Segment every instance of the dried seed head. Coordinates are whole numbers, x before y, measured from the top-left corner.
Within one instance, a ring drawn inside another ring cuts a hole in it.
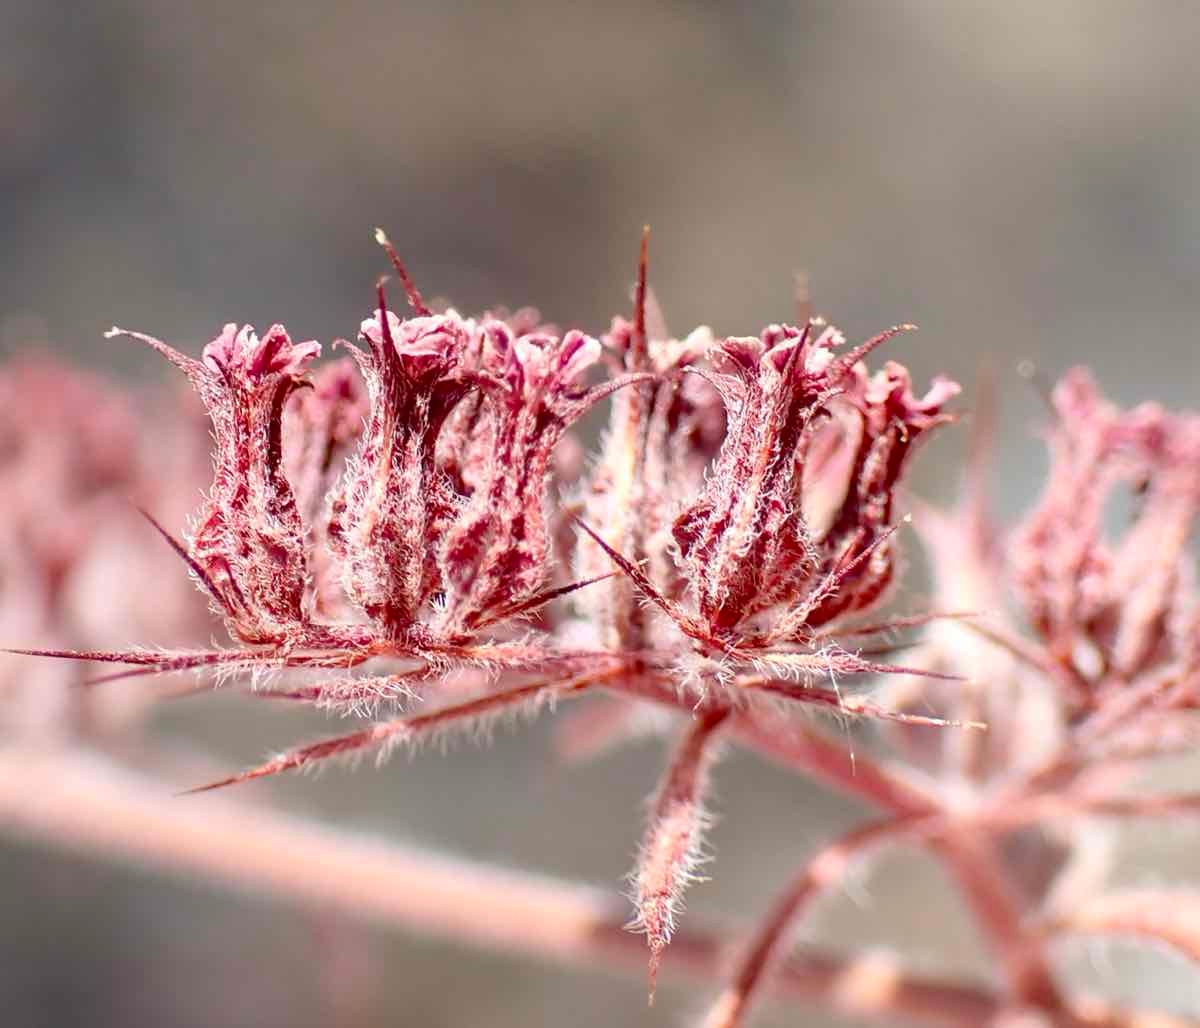
[[[443,588],[442,577],[435,556],[441,532],[457,506],[450,482],[436,464],[436,441],[446,417],[470,388],[471,378],[458,373],[460,359],[472,335],[473,325],[452,312],[401,320],[381,305],[374,317],[363,322],[360,335],[370,348],[351,350],[367,383],[370,410],[356,454],[351,458],[342,485],[333,500],[328,532],[333,553],[340,563],[345,595],[390,635],[401,636],[413,629],[426,602]]]
[[[909,373],[903,366],[891,361],[869,379],[861,365],[851,370],[852,385],[847,386],[847,396],[857,409],[862,421],[851,460],[848,486],[840,508],[822,539],[824,573],[837,581],[837,592],[822,596],[818,604],[807,599],[806,625],[819,627],[846,615],[867,610],[881,599],[894,575],[891,534],[895,492],[915,444],[927,431],[951,420],[941,409],[960,392],[958,384],[938,376],[923,397],[913,395]],[[851,579],[838,577],[838,569],[870,552],[870,557],[857,567]]]
[[[303,524],[283,466],[283,417],[286,401],[301,381],[306,364],[321,352],[318,342],[293,343],[282,325],[274,325],[260,340],[251,326],[226,325],[219,336],[206,346],[199,362],[150,337],[128,333],[152,346],[188,375],[212,421],[215,439],[213,484],[193,528],[189,551],[192,564],[233,634],[250,643],[279,643],[299,633],[308,619],[304,608],[307,574]]]
[[[504,322],[488,320],[480,325],[481,341],[479,348],[480,386],[486,397],[490,452],[458,466],[473,468],[474,489],[446,537],[440,555],[446,583],[446,603],[441,630],[450,635],[469,633],[534,597],[546,585],[551,538],[548,526],[548,485],[553,449],[569,426],[599,400],[633,379],[616,379],[588,389],[582,378],[600,356],[600,342],[575,330],[560,337],[541,333],[519,336]]]
[[[802,520],[799,499],[801,452],[811,437],[810,422],[834,387],[829,375],[835,339],[831,331],[812,341],[810,327],[799,329],[771,325],[759,338],[728,338],[719,343],[709,354],[714,373],[709,378],[725,402],[728,431],[703,494],[677,517],[672,531],[691,581],[700,616],[716,635],[725,635],[763,606],[761,599],[770,584],[796,583],[798,570],[815,566],[816,554]]]
[[[759,338],[724,339],[710,354],[714,372],[709,377],[725,401],[729,428],[704,492],[675,521],[674,536],[692,584],[700,617],[715,639],[740,634],[755,615],[778,606],[789,608],[771,635],[775,640],[800,640],[806,630],[876,603],[891,576],[888,536],[892,525],[892,497],[912,444],[920,433],[945,420],[940,407],[958,391],[955,384],[940,379],[923,399],[913,397],[906,370],[893,363],[871,379],[858,359],[899,330],[895,329],[844,355],[836,353],[844,337],[828,326],[817,335],[815,323],[805,327],[769,326]],[[828,529],[819,537],[805,519],[804,488],[815,480],[805,473],[815,439],[820,441],[815,460],[821,468],[835,466],[830,450],[852,442],[854,455],[842,462],[846,489],[840,501],[826,496]],[[828,436],[830,402],[844,392],[846,399],[840,418],[858,414],[858,431]]]

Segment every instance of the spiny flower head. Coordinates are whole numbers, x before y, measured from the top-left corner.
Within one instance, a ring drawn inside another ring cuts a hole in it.
[[[724,399],[729,429],[703,492],[677,518],[672,531],[688,573],[700,618],[715,639],[741,634],[756,615],[775,607],[788,608],[771,635],[777,640],[799,640],[804,630],[871,604],[880,596],[891,566],[881,545],[891,525],[892,498],[908,450],[918,434],[941,421],[940,408],[958,389],[942,380],[920,401],[912,396],[906,371],[893,363],[875,378],[867,378],[859,359],[902,329],[894,329],[843,355],[836,352],[844,338],[834,329],[811,324],[802,328],[771,325],[757,338],[729,338],[711,350],[709,379]],[[825,536],[817,537],[805,520],[803,496],[808,453],[835,397],[843,396],[862,421],[844,497]],[[844,572],[869,556],[868,566],[851,579]]]
[[[893,578],[894,568],[890,535],[894,519],[894,496],[914,446],[925,433],[952,419],[944,411],[945,405],[960,392],[958,384],[944,377],[936,376],[928,391],[920,398],[913,393],[910,374],[902,365],[890,360],[884,368],[868,379],[861,363],[851,369],[853,385],[846,388],[846,398],[861,421],[856,446],[847,447],[849,471],[846,493],[822,538],[827,574],[869,552],[869,556],[857,569],[853,582],[840,582],[838,592],[821,596],[818,604],[811,595],[807,604],[806,624],[819,627],[847,614],[865,610],[881,598]]]
[[[455,510],[455,498],[436,462],[436,441],[446,417],[471,386],[471,378],[457,373],[460,358],[475,327],[455,314],[420,316],[402,321],[382,304],[373,317],[363,322],[360,335],[370,349],[351,351],[367,384],[370,412],[357,449],[333,503],[328,532],[334,554],[340,563],[343,589],[351,601],[392,635],[411,631],[430,598],[442,588],[442,574],[435,556],[438,542]]]
[[[321,351],[318,342],[293,343],[283,326],[275,325],[260,339],[251,327],[228,324],[204,349],[200,362],[188,357],[156,339],[115,329],[109,335],[129,334],[151,345],[187,374],[206,406],[215,435],[214,476],[210,492],[192,530],[190,564],[237,638],[256,643],[282,643],[305,619],[304,604],[307,575],[303,525],[283,464],[282,423],[287,399],[300,384],[306,366]]]
[[[277,384],[277,375],[294,381],[304,374],[306,364],[320,354],[320,344],[312,341],[294,344],[282,325],[276,324],[260,339],[249,324],[239,328],[235,323],[227,323],[218,337],[205,346],[202,353],[203,363],[209,370],[219,373],[231,385],[246,391],[266,390]]]
[[[600,356],[600,342],[574,329],[560,337],[540,332],[520,336],[504,322],[488,319],[480,324],[479,383],[487,407],[484,434],[491,452],[474,462],[477,474],[473,489],[441,552],[447,575],[447,596],[442,626],[451,635],[467,632],[534,597],[546,585],[551,546],[548,494],[552,452],[568,427],[597,402],[630,380],[615,379],[589,388],[583,378]]]
[[[614,374],[646,369],[655,377],[616,393],[599,455],[583,489],[582,504],[586,523],[603,527],[607,542],[634,563],[645,563],[650,578],[666,596],[678,600],[685,588],[674,555],[670,527],[681,499],[702,487],[704,472],[719,447],[725,428],[724,410],[717,392],[701,376],[682,373],[702,361],[712,344],[712,330],[702,326],[681,340],[651,337],[640,343],[637,323],[616,317],[602,343]],[[638,649],[651,644],[655,620],[648,616],[631,582],[624,575],[595,590],[588,603],[594,620],[609,645]],[[581,578],[592,578],[612,566],[608,555],[585,533],[579,535],[576,565]]]

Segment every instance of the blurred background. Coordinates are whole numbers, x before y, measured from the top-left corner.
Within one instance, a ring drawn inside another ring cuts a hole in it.
[[[1003,387],[998,506],[1010,515],[1028,504],[1043,457],[1033,437],[1041,402],[1014,371],[1026,359],[1048,376],[1087,361],[1114,397],[1194,406],[1200,363],[1194,327],[1200,312],[1200,6],[1173,2],[809,3],[466,4],[450,2],[241,3],[114,0],[90,5],[0,0],[0,341],[7,355],[41,348],[126,377],[155,378],[162,370],[149,354],[100,336],[114,322],[196,349],[226,321],[285,322],[295,337],[327,340],[355,332],[384,264],[371,228],[385,225],[424,292],[470,310],[535,302],[550,319],[599,332],[627,306],[641,224],[653,225],[651,282],[676,333],[702,322],[739,335],[795,314],[794,273],[807,273],[815,306],[857,339],[904,320],[923,330],[892,345],[920,379],[941,370],[970,383],[988,365]],[[11,1025],[670,1025],[699,1007],[695,994],[667,987],[651,1012],[640,980],[570,972],[361,926],[272,902],[0,840],[0,1008]],[[494,746],[260,788],[262,801],[374,833],[611,886],[621,882],[640,836],[641,806],[662,758],[654,744],[581,769],[556,766],[542,725],[500,735]],[[714,880],[690,895],[696,914],[754,915],[807,850],[860,812],[737,755],[718,774]],[[937,877],[898,858],[903,895],[881,887],[832,898],[816,931],[828,942],[897,945],[933,966],[982,975],[987,965]],[[233,769],[320,727],[314,718],[203,696],[156,713],[154,730]],[[914,484],[924,495],[948,496],[963,433],[924,453]],[[165,549],[159,567],[112,587],[152,593],[164,576],[182,575]],[[162,431],[163,413],[138,410],[142,439]],[[825,1024],[793,1013],[762,1024]]]

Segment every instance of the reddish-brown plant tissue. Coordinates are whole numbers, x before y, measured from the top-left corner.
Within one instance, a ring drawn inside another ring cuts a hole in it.
[[[923,392],[896,361],[869,371],[872,352],[912,326],[898,326],[854,348],[820,318],[723,339],[704,328],[672,339],[647,287],[644,239],[632,319],[616,318],[603,336],[554,329],[530,309],[473,316],[429,309],[384,235],[379,233],[413,309],[406,319],[389,309],[383,286],[348,355],[311,371],[320,345],[229,323],[197,358],[133,332],[185,373],[207,410],[214,439],[212,481],[182,543],[165,533],[235,640],[225,649],[36,651],[128,666],[118,676],[196,670],[225,680],[247,675],[261,693],[367,717],[365,726],[283,754],[205,790],[424,739],[587,694],[565,717],[564,751],[592,754],[643,732],[685,723],[654,798],[632,880],[633,924],[648,937],[652,988],[703,849],[713,762],[726,743],[748,747],[875,807],[876,816],[804,861],[747,943],[705,1025],[742,1025],[815,895],[835,885],[855,863],[887,843],[918,845],[947,868],[997,958],[997,1015],[1059,1025],[1136,1025],[1138,1015],[1077,995],[1047,954],[1060,936],[1099,933],[1152,937],[1195,958],[1195,932],[1168,913],[1170,890],[1106,893],[1090,826],[1095,820],[1199,810],[1196,798],[1135,788],[1151,758],[1193,748],[1200,683],[1200,609],[1189,547],[1200,498],[1200,416],[1171,414],[1151,404],[1124,413],[1103,398],[1085,371],[1070,371],[1052,393],[1051,468],[1042,497],[1012,534],[996,529],[986,503],[987,420],[981,414],[963,503],[952,513],[914,505],[934,576],[935,602],[910,614],[887,612],[903,531],[896,494],[917,444],[950,420],[957,384],[940,376]],[[884,1020],[907,1003],[893,959],[862,958],[832,997],[840,1008]],[[93,440],[85,475],[127,477],[117,418]],[[610,417],[594,457],[585,462],[572,426],[605,399]],[[822,709],[877,725],[874,738],[826,732],[803,712]],[[889,662],[898,631],[925,629],[903,666]],[[1133,505],[1127,525],[1112,525],[1112,498],[1126,490]],[[926,1004],[930,1024],[958,1023],[935,999]],[[70,534],[41,563],[72,552]],[[879,679],[871,696],[846,680]]]

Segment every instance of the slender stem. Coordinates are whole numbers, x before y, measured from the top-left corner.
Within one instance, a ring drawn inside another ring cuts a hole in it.
[[[1019,904],[990,838],[973,838],[967,829],[932,836],[929,848],[941,857],[958,882],[962,893],[975,916],[976,922],[1004,967],[1010,990],[1015,1000],[1043,1011],[1057,1011],[1063,1008],[1063,1002],[1051,972],[1043,941],[1038,934],[1027,930]]]
[[[92,754],[0,748],[0,832],[300,903],[333,909],[363,920],[587,969],[615,965],[641,973],[645,960],[643,942],[621,928],[626,916],[625,900],[605,891],[522,872],[508,871],[343,833],[222,797],[184,798],[169,795],[162,784]],[[900,1020],[930,1028],[964,1028],[988,1023],[1004,1009],[1004,1000],[981,988],[915,979],[869,958],[850,959],[810,953],[785,962],[772,977],[769,989],[780,998],[813,1002],[837,1012],[882,1023]],[[736,932],[707,933],[689,930],[678,933],[664,970],[710,982],[727,957],[723,940]],[[1089,1008],[1087,1019],[1063,1014],[1055,1020],[1063,1028],[1134,1028],[1135,1014],[1118,1012],[1101,1016]],[[1163,1028],[1198,1028],[1192,1022],[1161,1020]]]
[[[823,848],[805,864],[776,901],[743,955],[730,983],[717,1000],[704,1021],[704,1028],[738,1028],[745,1023],[748,1011],[768,972],[785,950],[788,937],[811,902],[826,888],[843,877],[851,863],[873,844],[902,829],[906,821],[890,819],[869,823],[853,830]]]
[[[978,840],[949,828],[929,836],[928,847],[951,871],[989,944],[1001,960],[1015,998],[1050,1012],[1062,1008],[1040,938],[1025,930],[1021,909],[989,839]],[[790,724],[781,730],[746,713],[735,724],[735,731],[740,740],[779,762],[801,769],[829,784],[899,817],[935,816],[941,811],[937,803],[866,756],[856,756],[807,726]]]

